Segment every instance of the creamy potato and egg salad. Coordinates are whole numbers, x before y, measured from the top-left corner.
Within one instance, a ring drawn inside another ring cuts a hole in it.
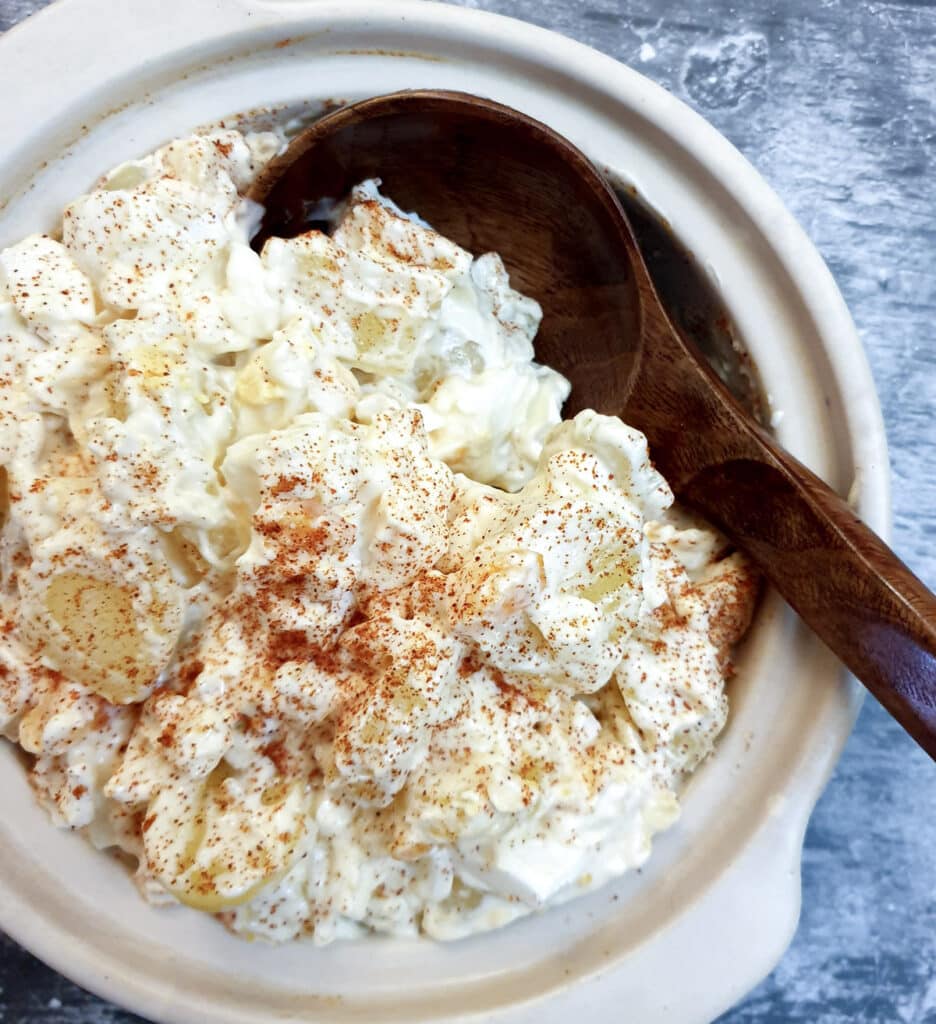
[[[60,231],[30,237],[0,252],[0,459],[5,499],[0,556],[0,716],[5,734],[31,756],[31,782],[55,822],[132,857],[143,896],[216,914],[236,933],[278,941],[309,934],[319,944],[369,931],[450,939],[491,928],[593,888],[646,860],[653,835],[677,819],[679,782],[708,754],[725,722],[728,650],[746,628],[755,592],[751,568],[710,528],[674,510],[671,491],[650,462],[644,436],[616,419],[590,412],[562,421],[568,382],[532,358],[540,307],[512,289],[498,256],[470,254],[382,198],[373,181],[357,188],[329,236],[316,232],[250,249],[261,211],[242,196],[258,170],[281,146],[280,136],[223,130],[173,142],[146,158],[120,166],[65,209]]]

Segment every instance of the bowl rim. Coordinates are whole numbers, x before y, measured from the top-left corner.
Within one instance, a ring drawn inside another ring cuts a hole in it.
[[[79,96],[129,75],[145,62],[232,37],[305,24],[342,23],[363,19],[377,31],[409,22],[445,37],[458,36],[513,51],[550,68],[573,74],[590,89],[614,98],[639,96],[642,114],[701,166],[717,176],[769,246],[811,316],[842,398],[842,412],[856,463],[866,482],[858,497],[858,512],[886,540],[890,531],[890,491],[884,426],[868,362],[847,308],[826,265],[796,221],[750,163],[702,117],[670,93],[613,58],[548,30],[509,17],[423,0],[396,0],[392,6],[373,0],[232,0],[222,5],[213,0],[165,0],[160,4],[128,4],[115,10],[111,0],[58,0],[0,37],[0,52],[9,80],[32,81],[37,52],[48,58],[67,52],[68,58],[56,76],[43,76],[26,100],[3,113],[10,132],[27,134],[49,114],[65,86]],[[165,1021],[184,1020],[152,984],[120,970],[104,971],[92,955],[66,942],[17,889],[15,871],[0,877],[0,924],[9,934],[61,972],[100,995]],[[839,729],[814,743],[807,768],[798,773],[797,801],[786,809],[788,836],[781,844],[769,827],[761,830],[749,845],[770,853],[777,875],[789,875],[787,913],[776,923],[776,961],[792,937],[799,911],[799,863],[806,824],[848,737],[864,693],[853,681],[843,692]],[[88,28],[107,23],[116,44],[107,44],[107,81],[101,82],[101,40]],[[747,983],[733,994],[736,999],[749,987]]]

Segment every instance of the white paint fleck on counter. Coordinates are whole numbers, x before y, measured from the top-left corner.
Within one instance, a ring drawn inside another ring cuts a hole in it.
[[[681,72],[682,89],[698,106],[708,109],[737,106],[766,88],[769,50],[766,38],[760,32],[747,32],[742,34],[725,36],[711,42],[696,44],[688,48]]]

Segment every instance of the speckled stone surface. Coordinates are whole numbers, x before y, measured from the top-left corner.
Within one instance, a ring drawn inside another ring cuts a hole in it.
[[[461,0],[462,5],[513,15],[575,37],[635,67],[699,110],[743,152],[770,182],[811,235],[839,282],[865,343],[882,400],[894,471],[895,549],[930,586],[936,583],[936,374],[936,0]],[[870,698],[807,833],[803,865],[803,913],[796,940],[772,975],[718,1024],[936,1024],[936,769]],[[137,1018],[88,995],[0,936],[0,1020],[5,1024],[129,1024]],[[0,0],[0,29],[5,29],[45,4],[43,0]]]

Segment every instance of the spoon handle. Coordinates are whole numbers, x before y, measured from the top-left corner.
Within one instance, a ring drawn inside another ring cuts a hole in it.
[[[936,598],[828,486],[748,421],[743,447],[748,450],[702,470],[684,485],[679,497],[715,523],[751,557],[787,601],[928,754],[936,761]]]
[[[626,413],[646,433],[658,465],[679,499],[718,527],[750,557],[780,594],[932,759],[936,761],[936,597],[828,485],[776,443],[736,401],[705,360],[692,338],[674,327],[663,307],[633,237],[626,239],[644,313],[641,354]]]

